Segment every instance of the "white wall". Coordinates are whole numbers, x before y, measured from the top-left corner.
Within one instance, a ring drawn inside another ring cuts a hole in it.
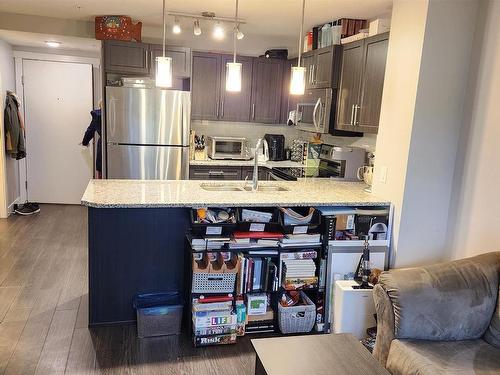
[[[393,238],[393,255],[399,251],[398,245],[404,195],[409,148],[417,93],[418,80],[420,72],[420,64],[423,46],[425,27],[425,21],[427,17],[427,1],[411,2],[396,0],[393,5],[393,12],[391,22],[391,33],[389,42],[379,128],[376,147],[377,151],[375,162],[375,175],[373,187],[374,194],[390,200],[394,205]],[[381,166],[388,169],[386,184],[380,183]]]
[[[8,207],[12,205],[19,196],[19,163],[6,155],[5,148],[4,120],[5,96],[6,90],[15,90],[15,84],[14,61],[11,46],[2,40],[0,40],[0,99],[1,103],[0,124],[0,217],[7,217],[8,211]]]
[[[453,184],[453,176],[464,103],[475,22],[477,0],[452,1],[448,0],[409,1],[399,0],[394,2],[388,60],[382,105],[381,128],[378,137],[374,192],[394,202],[396,210],[394,232],[393,266],[404,267],[434,262],[447,258],[447,226],[450,200]],[[381,183],[381,171],[384,166],[388,168],[387,183]]]
[[[500,200],[499,196],[500,176],[500,2],[496,0],[482,1],[479,11],[478,23],[474,43],[474,56],[469,83],[464,120],[457,160],[452,207],[448,232],[450,258],[461,258],[487,252],[500,250]]]

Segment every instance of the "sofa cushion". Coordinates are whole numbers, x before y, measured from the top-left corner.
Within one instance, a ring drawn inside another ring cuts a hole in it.
[[[500,371],[500,350],[490,345],[481,339],[450,342],[443,342],[419,340],[403,340],[397,339],[392,342],[386,366],[389,372],[393,375],[428,375],[445,374],[498,375]]]
[[[379,280],[381,285],[390,297],[394,309],[395,333],[395,338],[407,338],[427,340],[453,340],[476,339],[481,338],[490,324],[497,303],[499,270],[500,266],[500,252],[495,252],[466,259],[418,268],[394,270],[382,273]]]
[[[485,340],[492,345],[500,349],[500,286],[498,294],[496,309],[492,319],[488,328],[484,336]]]

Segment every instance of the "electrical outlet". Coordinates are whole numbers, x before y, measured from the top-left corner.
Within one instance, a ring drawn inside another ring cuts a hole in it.
[[[387,180],[387,176],[388,170],[387,166],[382,166],[380,170],[380,182],[385,184]]]

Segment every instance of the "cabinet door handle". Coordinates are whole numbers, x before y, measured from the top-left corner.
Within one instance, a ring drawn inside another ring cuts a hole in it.
[[[215,171],[209,170],[208,173],[209,175],[213,175],[218,176],[224,175],[224,171]]]
[[[309,70],[309,78],[308,82],[311,83],[312,83],[312,79],[313,65],[310,65]]]
[[[148,50],[145,50],[145,62],[146,70],[149,70],[149,61]]]
[[[351,108],[351,112],[350,123],[351,126],[354,126],[354,117],[355,105],[353,104]]]
[[[252,107],[252,119],[255,119],[255,105],[253,102]]]
[[[224,101],[222,101],[221,104],[221,118],[225,117],[224,116]]]
[[[316,66],[314,65],[312,65],[312,84],[315,84],[316,82],[316,76],[315,78],[316,72]]]
[[[354,124],[355,126],[359,124],[359,121],[357,119],[358,115],[358,111],[360,108],[360,106],[356,104],[355,106],[354,104]]]
[[[216,100],[216,118],[219,118],[219,100]]]

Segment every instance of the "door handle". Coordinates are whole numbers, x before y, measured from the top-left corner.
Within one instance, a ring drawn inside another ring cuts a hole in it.
[[[219,118],[219,100],[216,100],[216,118]]]
[[[253,103],[252,106],[252,119],[255,119],[255,103]]]
[[[312,84],[315,84],[316,82],[316,66],[314,65],[312,65]]]
[[[321,98],[318,98],[318,99],[314,107],[313,114],[313,122],[314,126],[318,131],[320,125],[317,119],[317,111],[319,107],[320,109],[321,103]]]
[[[221,118],[225,117],[224,116],[224,101],[222,101],[221,104]]]
[[[145,50],[145,60],[146,70],[149,70],[149,61],[148,50]]]
[[[351,112],[350,123],[351,126],[354,126],[354,117],[355,105],[353,104],[351,108]]]

